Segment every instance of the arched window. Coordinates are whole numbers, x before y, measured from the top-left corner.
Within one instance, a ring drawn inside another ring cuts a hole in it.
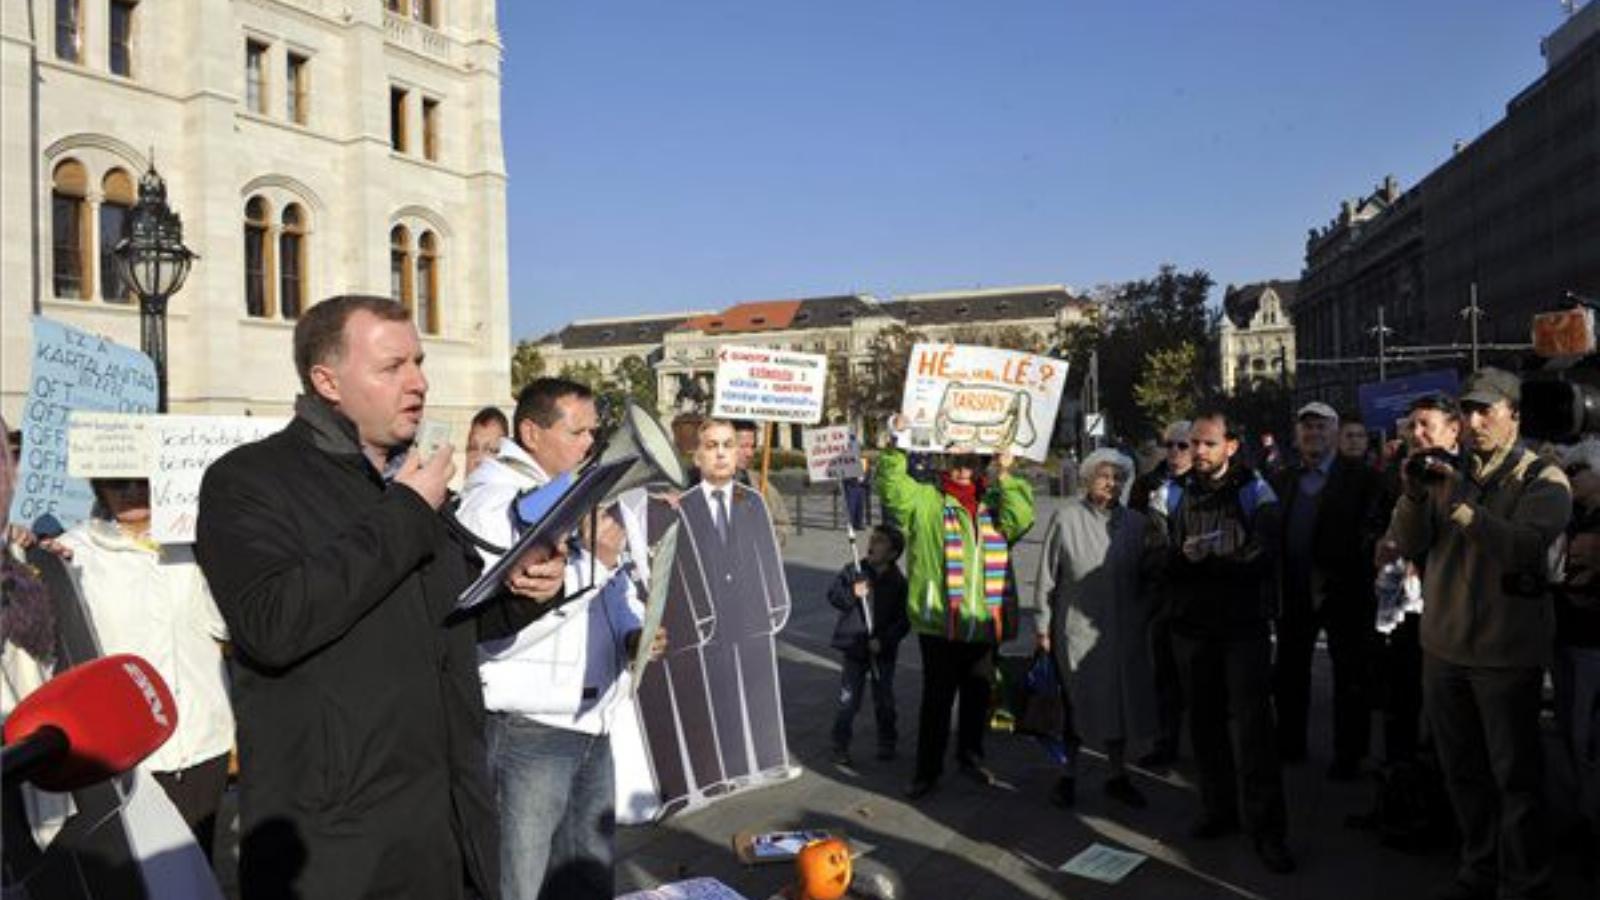
[[[396,225],[391,231],[391,297],[402,304],[409,310],[414,309],[414,300],[411,264],[411,247],[409,231],[403,225]]]
[[[115,303],[129,303],[132,298],[131,287],[125,282],[114,252],[120,241],[126,237],[127,224],[135,199],[134,183],[131,177],[124,169],[113,169],[102,179],[102,200],[99,210],[99,248],[101,299]]]
[[[285,207],[282,217],[282,230],[279,237],[279,282],[280,312],[284,319],[296,319],[305,308],[306,224],[301,205],[292,203]]]
[[[271,245],[269,239],[271,222],[268,204],[264,198],[257,196],[248,199],[245,209],[244,236],[244,264],[246,311],[250,317],[265,317],[270,314],[271,296],[271,281],[269,277]]]
[[[84,166],[76,160],[68,159],[58,164],[52,172],[52,275],[54,296],[66,298],[85,298],[92,294],[92,284],[87,258],[92,236],[87,199],[88,176]]]
[[[420,235],[417,265],[417,300],[415,312],[415,319],[418,330],[423,333],[433,334],[439,331],[438,260],[438,240],[432,231],[425,231]]]

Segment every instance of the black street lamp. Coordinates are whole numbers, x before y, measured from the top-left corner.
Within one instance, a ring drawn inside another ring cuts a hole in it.
[[[152,164],[140,180],[138,201],[130,212],[124,236],[113,251],[123,278],[133,289],[140,301],[141,329],[141,348],[155,364],[158,387],[158,412],[165,413],[168,405],[166,319],[167,299],[181,288],[193,262],[198,256],[183,244],[181,218],[167,204],[165,183]]]

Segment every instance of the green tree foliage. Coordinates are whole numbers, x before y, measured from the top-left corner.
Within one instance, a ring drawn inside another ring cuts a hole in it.
[[[655,372],[644,359],[636,355],[629,355],[621,360],[609,376],[602,373],[598,363],[565,364],[560,373],[561,377],[583,384],[591,389],[606,421],[602,425],[613,424],[629,399],[654,414],[657,408],[657,385]]]
[[[852,406],[863,414],[868,434],[862,436],[864,441],[873,439],[878,424],[901,408],[911,349],[916,343],[926,341],[925,335],[898,323],[882,328],[868,344],[869,368],[867,377],[854,380],[851,400]]]
[[[546,366],[545,361],[537,343],[530,340],[523,340],[518,342],[512,353],[511,366],[511,393],[513,397],[517,396],[528,383],[544,374]]]
[[[1240,431],[1254,440],[1264,433],[1273,432],[1280,442],[1286,445],[1293,426],[1293,387],[1275,378],[1247,378],[1241,380],[1225,404],[1231,420]]]
[[[1188,385],[1184,413],[1190,412],[1216,393],[1209,377],[1216,371],[1215,340],[1219,314],[1205,304],[1213,281],[1203,269],[1181,274],[1173,265],[1163,265],[1155,277],[1097,288],[1090,295],[1102,305],[1097,320],[1069,325],[1057,335],[1057,345],[1072,360],[1073,378],[1068,391],[1081,388],[1091,350],[1098,351],[1100,403],[1114,433],[1136,440],[1154,434],[1163,425],[1142,407],[1135,392],[1152,360],[1170,359],[1159,354],[1189,344],[1196,356],[1194,380]]]
[[[636,355],[629,355],[619,363],[612,377],[615,387],[624,396],[654,414],[657,409],[658,397],[658,385],[655,371],[644,359]]]
[[[1147,422],[1158,423],[1170,422],[1190,415],[1194,412],[1195,385],[1203,381],[1202,373],[1199,369],[1200,355],[1194,343],[1184,342],[1174,347],[1156,349],[1148,353],[1134,389],[1135,403]]]

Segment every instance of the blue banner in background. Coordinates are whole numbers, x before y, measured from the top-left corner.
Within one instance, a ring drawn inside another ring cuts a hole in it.
[[[23,433],[22,454],[9,520],[43,534],[56,533],[89,516],[94,500],[88,481],[67,476],[68,416],[72,410],[154,413],[157,403],[157,385],[154,364],[144,353],[50,319],[33,318],[33,342],[28,395],[19,424]]]
[[[1395,429],[1396,420],[1406,415],[1408,405],[1417,397],[1435,394],[1446,394],[1454,398],[1459,390],[1459,375],[1452,368],[1417,373],[1401,378],[1360,385],[1358,389],[1359,404],[1363,422],[1367,427],[1392,435]]]

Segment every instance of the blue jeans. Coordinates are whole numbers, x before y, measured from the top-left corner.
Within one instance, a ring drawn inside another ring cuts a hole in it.
[[[536,900],[540,898],[612,898],[615,824],[613,763],[608,737],[546,726],[519,715],[493,713],[488,717],[487,742],[501,825],[501,900]]]
[[[840,693],[837,699],[835,720],[832,734],[833,746],[839,750],[848,750],[852,738],[853,722],[861,706],[864,689],[870,682],[877,725],[878,746],[882,750],[893,750],[897,740],[895,701],[894,694],[894,675],[897,645],[888,643],[875,658],[879,678],[871,679],[868,668],[868,656],[851,652],[844,653]]]

